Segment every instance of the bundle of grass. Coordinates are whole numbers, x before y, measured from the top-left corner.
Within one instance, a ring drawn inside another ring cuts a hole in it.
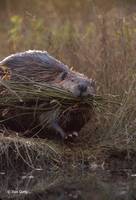
[[[65,90],[49,84],[36,82],[26,79],[25,82],[21,82],[13,81],[12,80],[8,81],[1,80],[1,91],[0,106],[1,124],[4,124],[14,130],[20,132],[30,136],[35,135],[42,137],[45,137],[46,133],[50,133],[55,131],[60,133],[61,137],[66,137],[70,134],[77,136],[78,132],[84,125],[94,114],[94,108],[100,108],[103,99],[99,96],[89,96],[84,98],[76,97],[71,93]],[[57,123],[60,125],[58,127]]]

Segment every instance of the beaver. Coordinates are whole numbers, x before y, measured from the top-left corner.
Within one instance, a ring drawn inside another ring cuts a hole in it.
[[[73,70],[66,65],[55,58],[45,51],[34,50],[30,50],[24,52],[13,54],[7,57],[0,62],[0,67],[3,71],[3,75],[1,75],[1,79],[8,80],[8,79],[18,81],[23,81],[26,77],[30,80],[37,82],[41,82],[45,83],[62,88],[72,93],[75,97],[82,98],[90,95],[93,96],[96,94],[95,85],[95,81],[89,78],[83,74],[77,72]],[[77,132],[82,128],[85,123],[90,117],[88,109],[81,109],[79,108],[70,112],[66,116],[66,113],[60,120],[54,119],[50,125],[50,129],[60,134],[62,138],[66,138],[72,134],[77,135]],[[47,113],[42,113],[39,118],[40,123],[44,118]],[[86,117],[81,115],[83,111]]]

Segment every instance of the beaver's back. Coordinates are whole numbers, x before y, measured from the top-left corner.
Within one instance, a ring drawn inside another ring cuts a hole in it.
[[[95,82],[84,75],[74,71],[64,64],[48,54],[46,51],[29,50],[29,51],[24,52],[11,55],[0,62],[0,78],[4,79],[5,80],[21,81],[25,82],[29,80],[31,80],[35,82],[42,82],[52,84],[58,87],[68,91],[72,93],[74,96],[79,97],[84,97],[90,95],[95,95]]]
[[[14,54],[7,57],[3,60],[0,63],[0,68],[10,70],[10,72],[12,76],[11,77],[15,79],[15,74],[16,74],[21,77],[25,76],[29,78],[31,78],[38,81],[46,81],[46,76],[47,77],[49,78],[50,73],[51,74],[54,76],[58,73],[69,70],[67,69],[69,68],[58,60],[51,56],[45,51],[31,50],[28,51]]]

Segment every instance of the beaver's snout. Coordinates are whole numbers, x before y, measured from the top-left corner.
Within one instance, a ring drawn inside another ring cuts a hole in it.
[[[78,90],[79,89],[81,93],[86,92],[87,88],[87,84],[79,84],[78,86]]]
[[[80,94],[76,96],[86,96],[87,88],[87,84],[86,83],[82,83],[81,85],[81,83],[77,86],[78,94]]]
[[[83,82],[79,84],[74,88],[74,93],[77,97],[81,97],[90,96],[88,95],[94,96],[96,94],[95,87],[94,86],[87,83],[87,82]]]

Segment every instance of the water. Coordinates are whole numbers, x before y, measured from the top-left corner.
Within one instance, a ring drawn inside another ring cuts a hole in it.
[[[8,172],[4,171],[0,171],[0,199],[4,200],[9,199],[15,200],[18,199],[29,199],[36,200],[40,199],[53,200],[97,200],[136,200],[136,174],[135,174],[128,170],[120,171],[101,170],[103,169],[92,171],[82,171],[78,170],[64,171],[46,171],[40,168],[31,171],[19,172],[13,170]]]

